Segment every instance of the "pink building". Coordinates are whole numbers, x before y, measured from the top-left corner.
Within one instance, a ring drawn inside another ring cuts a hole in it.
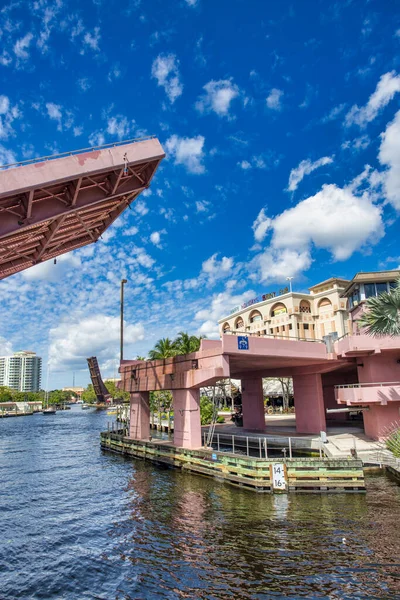
[[[163,360],[149,361],[122,361],[120,368],[123,388],[131,393],[130,436],[135,439],[148,440],[150,422],[149,391],[167,389],[172,391],[174,400],[174,444],[180,447],[195,448],[202,447],[199,404],[200,388],[212,384],[221,379],[231,377],[242,381],[243,426],[248,431],[265,431],[265,421],[262,379],[266,377],[292,377],[296,412],[296,429],[298,433],[317,434],[327,430],[327,409],[344,406],[368,409],[363,412],[365,434],[374,439],[379,439],[391,424],[400,419],[400,338],[374,338],[364,335],[357,330],[336,341],[328,340],[301,341],[293,338],[280,338],[243,332],[223,334],[220,340],[203,340],[199,352]],[[349,308],[351,322],[368,294],[379,293],[383,282],[389,288],[399,275],[398,270],[378,273],[357,274],[340,295],[343,299],[353,297],[358,285],[359,299],[355,306],[354,297]]]

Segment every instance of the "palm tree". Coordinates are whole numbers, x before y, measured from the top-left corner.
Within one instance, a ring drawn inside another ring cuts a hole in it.
[[[181,331],[178,335],[174,343],[176,347],[177,354],[182,355],[187,354],[198,351],[200,347],[200,343],[204,336],[198,337],[194,335],[190,335],[186,332]]]
[[[163,359],[172,357],[176,355],[176,351],[175,342],[171,342],[170,338],[162,338],[157,342],[152,350],[150,350],[148,354],[151,361],[152,360]]]
[[[396,336],[400,336],[400,279],[398,279],[395,287],[389,292],[384,292],[375,297],[368,298],[365,304],[365,311],[359,322],[360,326],[365,328],[366,333],[373,336],[384,336],[382,335]]]

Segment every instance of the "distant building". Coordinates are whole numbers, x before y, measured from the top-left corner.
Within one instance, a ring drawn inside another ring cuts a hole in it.
[[[14,355],[0,357],[0,386],[5,386],[18,391],[25,392],[35,392],[40,390],[41,384],[42,358],[37,356],[35,352],[27,351],[15,352]]]
[[[349,284],[349,280],[337,278],[331,278],[309,288],[310,293],[292,292],[286,287],[278,291],[262,295],[232,309],[230,313],[218,321],[221,334],[251,334],[266,335],[271,337],[304,340],[324,339],[328,334],[340,338],[349,331],[347,300],[341,296]]]

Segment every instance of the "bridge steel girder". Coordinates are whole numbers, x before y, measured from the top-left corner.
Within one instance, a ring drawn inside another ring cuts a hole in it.
[[[166,156],[157,138],[150,138],[61,157],[19,165],[0,171],[0,280],[34,265],[97,241],[102,234],[112,223],[149,185],[160,162]]]

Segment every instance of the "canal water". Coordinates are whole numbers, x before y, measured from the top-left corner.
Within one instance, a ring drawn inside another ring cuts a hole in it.
[[[103,412],[82,411],[79,406],[52,416],[36,415],[27,417],[0,419],[0,599],[102,599],[106,600],[211,599],[325,598],[330,599],[400,599],[400,487],[385,476],[368,477],[366,494],[272,496],[236,489],[215,481],[104,453],[99,449],[99,433],[110,418]]]

